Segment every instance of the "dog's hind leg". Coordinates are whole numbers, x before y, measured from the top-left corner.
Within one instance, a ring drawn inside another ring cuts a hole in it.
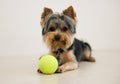
[[[84,44],[83,57],[85,61],[94,62],[96,61],[94,57],[91,56],[92,49],[91,48],[89,44],[88,43],[84,43]]]
[[[87,50],[84,50],[83,55],[83,57],[85,61],[94,62],[96,61],[94,57],[91,56],[91,51]]]

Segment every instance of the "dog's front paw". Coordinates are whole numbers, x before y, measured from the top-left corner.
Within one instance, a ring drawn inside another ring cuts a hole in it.
[[[59,66],[57,70],[58,73],[61,73],[66,71],[66,67],[63,65],[61,66]]]
[[[62,67],[59,67],[57,71],[59,73],[61,73],[65,71],[66,70]]]
[[[69,62],[64,64],[60,66],[59,65],[57,72],[61,73],[64,72],[77,69],[78,67],[78,63],[76,62]]]

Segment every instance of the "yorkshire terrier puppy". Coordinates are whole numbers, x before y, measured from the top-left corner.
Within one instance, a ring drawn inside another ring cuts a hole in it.
[[[70,6],[61,13],[62,14],[57,13],[53,13],[52,9],[48,8],[45,7],[42,14],[41,19],[42,33],[43,39],[49,49],[49,53],[47,54],[50,54],[54,56],[58,59],[59,63],[59,66],[56,72],[65,72],[71,70],[77,69],[78,67],[78,62],[82,60],[85,60],[91,62],[95,62],[95,58],[92,57],[91,54],[92,49],[91,48],[89,44],[80,40],[76,39],[74,36],[76,32],[76,14],[72,6]]]

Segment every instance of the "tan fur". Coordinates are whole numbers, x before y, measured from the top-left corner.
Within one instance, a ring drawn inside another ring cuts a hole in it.
[[[68,48],[71,44],[69,39],[71,38],[67,36],[69,35],[66,35],[66,33],[60,33],[59,32],[60,38],[61,36],[60,41],[55,41],[54,39],[57,34],[58,33],[52,32],[47,33],[44,37],[44,40],[47,45],[51,50],[54,49],[54,51],[58,49],[59,48],[63,48],[64,49]],[[54,45],[53,46],[53,44],[54,44]]]
[[[84,56],[84,60],[90,61],[91,62],[95,62],[96,61],[94,57],[91,56],[91,52],[89,50],[85,50],[83,56]]]

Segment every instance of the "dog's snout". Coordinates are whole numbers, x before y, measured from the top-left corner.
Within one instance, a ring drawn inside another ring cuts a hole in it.
[[[54,39],[57,41],[61,40],[60,39],[60,35],[56,35]]]

